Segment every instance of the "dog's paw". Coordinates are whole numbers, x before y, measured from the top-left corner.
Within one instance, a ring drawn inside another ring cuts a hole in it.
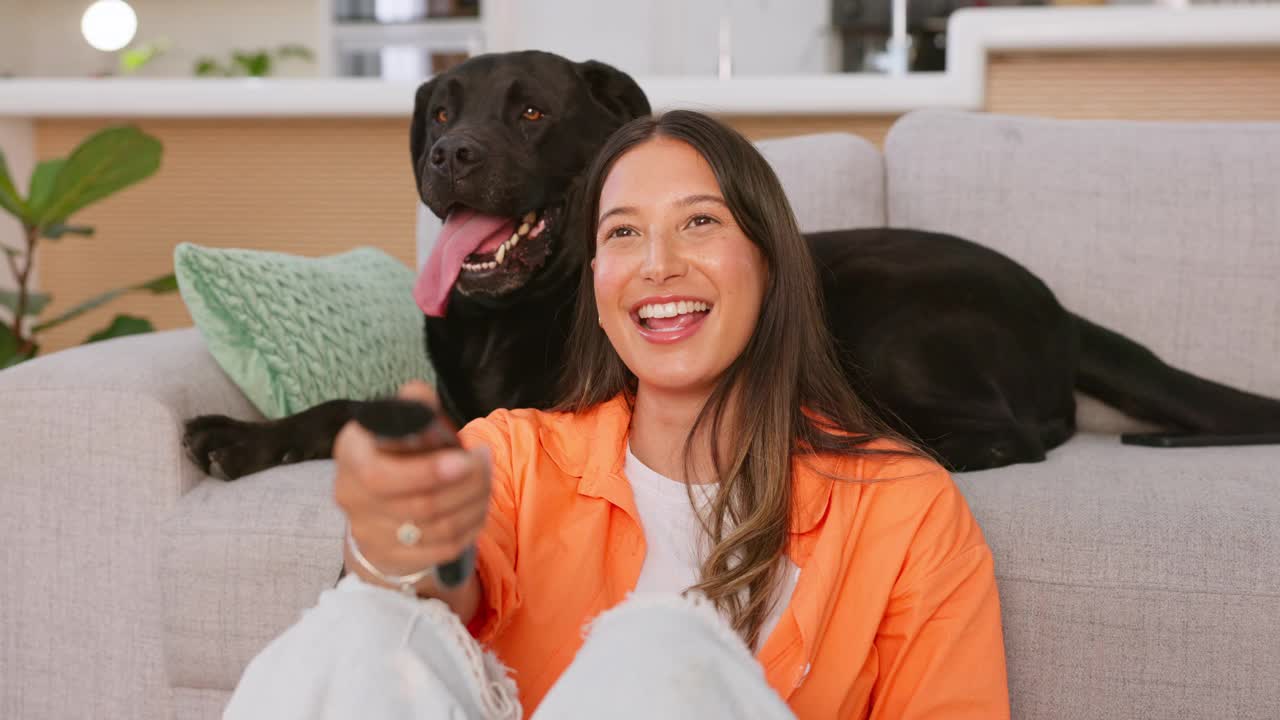
[[[225,480],[232,480],[261,471],[288,461],[287,451],[279,449],[275,434],[268,424],[242,421],[219,415],[205,415],[186,421],[182,443],[185,454],[208,475]]]

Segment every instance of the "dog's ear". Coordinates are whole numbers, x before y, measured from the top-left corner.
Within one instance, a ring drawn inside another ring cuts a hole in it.
[[[607,64],[593,60],[577,63],[577,70],[587,83],[596,102],[617,119],[620,124],[651,113],[651,108],[645,93],[629,75]]]
[[[426,145],[428,124],[431,120],[431,110],[429,103],[439,76],[421,85],[416,92],[414,108],[410,131],[410,144],[411,158],[416,184],[421,188],[423,168],[422,164],[423,156],[428,150]]]

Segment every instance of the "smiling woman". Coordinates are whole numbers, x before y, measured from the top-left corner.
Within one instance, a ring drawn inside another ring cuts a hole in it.
[[[565,240],[592,259],[582,265],[562,403],[557,411],[501,410],[467,425],[459,435],[464,448],[405,457],[382,453],[369,433],[349,424],[335,441],[335,498],[349,521],[348,578],[249,665],[224,718],[365,714],[379,717],[556,718],[1005,718],[1009,712],[998,600],[990,550],[948,473],[884,429],[843,380],[822,315],[815,267],[775,174],[748,141],[707,116],[679,111],[629,122],[608,139],[585,179],[582,232]],[[457,587],[443,587],[423,570],[449,561],[474,541],[476,570]],[[428,388],[411,384],[402,394],[430,406],[437,402]],[[425,576],[418,584],[390,590],[388,576]]]
[[[611,343],[628,367],[661,372],[659,377],[645,378],[655,387],[688,385],[696,379],[709,384],[722,375],[754,331],[769,273],[764,256],[734,220],[732,211],[720,195],[716,176],[693,146],[661,137],[619,158],[602,189],[593,269],[596,309]],[[687,185],[668,182],[671,176],[687,178]],[[644,205],[629,204],[636,198],[644,198]]]
[[[701,560],[696,587],[716,603],[746,640],[754,644],[788,599],[787,526],[794,496],[791,462],[798,446],[840,456],[887,452],[868,445],[892,434],[853,393],[839,368],[824,319],[814,262],[773,170],[746,139],[705,115],[677,110],[661,117],[635,120],[613,135],[597,157],[587,183],[586,217],[598,217],[595,231],[586,241],[591,273],[582,277],[570,359],[563,409],[580,412],[623,393],[635,407],[629,445],[645,464],[666,476],[697,483],[717,483],[720,490],[701,519],[711,550]],[[668,426],[674,417],[682,417],[676,443]],[[589,320],[594,315],[603,334]]]

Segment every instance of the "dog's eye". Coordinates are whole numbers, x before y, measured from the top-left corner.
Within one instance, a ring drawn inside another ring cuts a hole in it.
[[[533,106],[526,106],[521,115],[522,119],[533,122],[540,120],[544,117],[544,113],[539,109]]]
[[[448,111],[444,108],[437,108],[434,113],[434,120],[438,123],[444,124],[448,122],[449,116]]]

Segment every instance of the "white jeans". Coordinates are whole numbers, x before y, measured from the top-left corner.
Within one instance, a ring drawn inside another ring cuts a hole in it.
[[[251,662],[224,713],[224,720],[318,718],[492,720],[515,720],[522,717],[514,683],[494,656],[482,650],[444,602],[418,600],[347,576]],[[582,649],[537,709],[536,720],[660,718],[778,720],[795,716],[765,681],[763,671],[742,641],[705,601],[656,594],[633,597],[594,620]]]

